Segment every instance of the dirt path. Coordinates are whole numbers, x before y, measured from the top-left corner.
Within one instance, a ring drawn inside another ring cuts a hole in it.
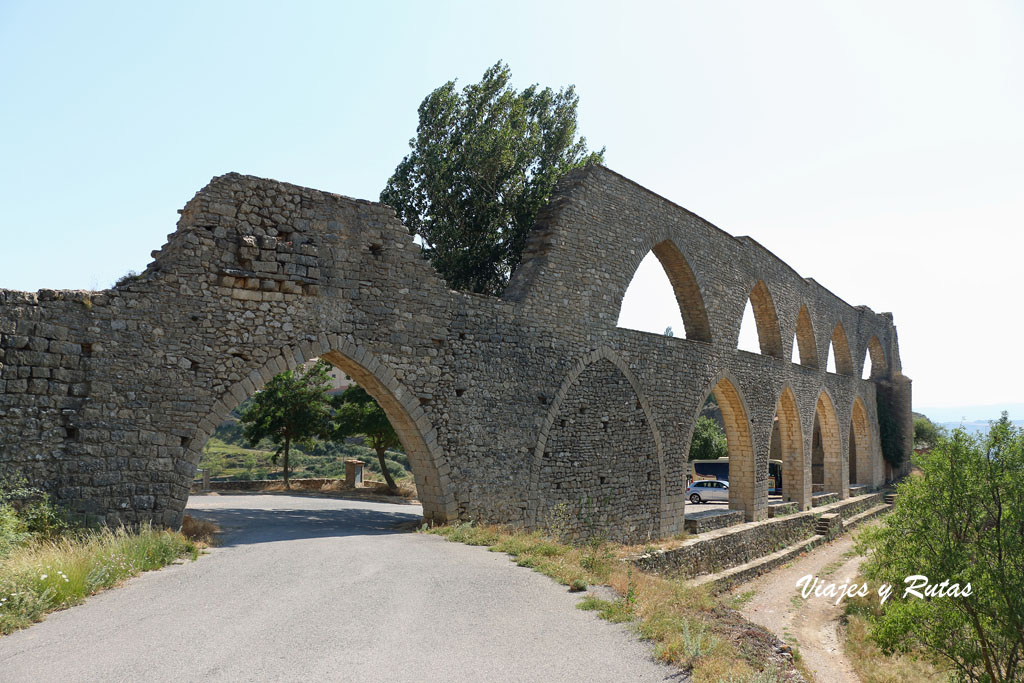
[[[805,665],[819,682],[857,683],[858,679],[843,650],[838,629],[843,607],[835,605],[835,598],[809,596],[805,601],[801,596],[796,582],[802,577],[809,574],[819,577],[826,583],[834,582],[838,585],[855,578],[863,557],[850,555],[854,542],[848,534],[828,544],[822,546],[770,573],[734,588],[734,596],[746,596],[751,590],[755,593],[740,610],[746,618],[769,629],[801,653]]]

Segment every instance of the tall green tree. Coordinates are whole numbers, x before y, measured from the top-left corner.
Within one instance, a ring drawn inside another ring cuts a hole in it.
[[[397,486],[388,468],[385,454],[387,449],[397,447],[400,443],[399,439],[384,411],[374,399],[359,385],[353,384],[338,396],[334,397],[333,402],[335,408],[333,438],[339,441],[349,437],[362,436],[367,444],[376,452],[383,475],[387,485],[392,492],[397,491]]]
[[[576,136],[578,98],[571,85],[557,91],[532,85],[519,92],[509,86],[511,75],[509,68],[500,61],[486,71],[481,81],[458,90],[452,80],[430,93],[420,105],[417,135],[409,142],[412,151],[400,162],[380,196],[380,201],[394,208],[411,233],[422,238],[426,253],[441,276],[455,289],[494,295],[502,293],[519,261],[528,234],[541,207],[548,201],[557,180],[572,168],[603,161],[604,150],[589,153],[585,138]]]
[[[691,441],[689,456],[689,460],[706,459],[715,459],[729,456],[726,434],[716,421],[708,417],[702,415],[698,417]]]
[[[896,590],[874,618],[872,634],[884,651],[923,648],[951,664],[960,680],[983,681],[1019,681],[1024,679],[1024,485],[1024,431],[1014,429],[1004,412],[1001,420],[993,424],[987,436],[972,436],[958,428],[947,438],[940,437],[929,452],[915,458],[922,475],[907,477],[899,486],[895,509],[886,517],[884,524],[863,534],[860,550],[871,551],[862,569],[871,580],[892,584]],[[948,582],[971,587],[971,595],[920,598],[903,597],[907,576],[926,576],[932,585]]]
[[[330,386],[329,365],[321,360],[311,365],[283,372],[275,376],[256,394],[242,412],[240,420],[243,425],[243,435],[253,447],[264,439],[268,439],[277,446],[271,461],[276,465],[283,454],[283,472],[285,488],[290,488],[290,450],[293,445],[311,445],[314,438],[328,438],[331,430],[331,411],[328,393]]]

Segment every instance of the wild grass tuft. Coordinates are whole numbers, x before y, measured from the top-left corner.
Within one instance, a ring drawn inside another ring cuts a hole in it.
[[[40,620],[48,612],[81,603],[85,597],[140,573],[167,565],[184,556],[197,557],[198,547],[180,533],[154,529],[144,524],[137,532],[123,529],[71,532],[57,539],[33,541],[14,550],[0,562],[0,634],[6,634]]]
[[[205,545],[215,545],[217,539],[216,535],[220,532],[220,528],[213,522],[206,520],[195,518],[190,515],[185,515],[181,527],[181,534],[190,540]]]

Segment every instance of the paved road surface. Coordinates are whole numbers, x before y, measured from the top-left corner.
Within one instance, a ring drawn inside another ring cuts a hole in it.
[[[438,537],[396,531],[394,525],[418,519],[420,507],[313,497],[253,494],[232,496],[195,496],[188,505],[194,515],[216,520],[226,531],[224,545],[198,560],[144,575],[21,632],[0,638],[0,681],[391,681],[657,681],[681,679],[675,671],[652,661],[649,647],[633,638],[625,627],[612,625],[574,607],[578,597],[543,576],[515,565],[504,555],[448,542]]]

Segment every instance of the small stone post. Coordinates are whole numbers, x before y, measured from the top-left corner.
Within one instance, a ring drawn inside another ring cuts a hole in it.
[[[363,461],[356,459],[348,459],[345,463],[345,488],[356,488],[363,480],[362,475]]]

